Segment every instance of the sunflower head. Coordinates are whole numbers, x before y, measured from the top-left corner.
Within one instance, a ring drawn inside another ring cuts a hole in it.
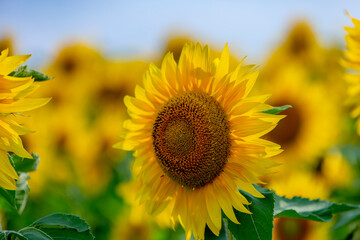
[[[0,53],[0,187],[13,190],[16,189],[15,179],[19,180],[17,174],[13,168],[8,158],[7,152],[14,153],[21,157],[32,158],[32,157],[24,148],[21,139],[18,135],[22,135],[32,132],[17,122],[17,116],[13,113],[17,113],[29,111],[45,105],[51,99],[31,98],[27,98],[27,96],[34,92],[38,86],[34,84],[34,78],[30,77],[24,77],[22,78],[10,76],[9,75],[28,59],[31,55],[8,56],[8,50],[6,49]]]
[[[221,228],[221,210],[233,221],[238,223],[232,208],[242,212],[250,213],[244,205],[251,204],[239,193],[238,187],[258,197],[263,196],[255,190],[252,184],[261,182],[258,177],[265,174],[273,164],[268,158],[281,152],[279,145],[259,138],[272,130],[283,116],[272,115],[263,112],[273,107],[264,103],[269,96],[248,97],[258,75],[255,66],[244,66],[240,63],[233,71],[229,72],[229,54],[227,44],[219,58],[211,58],[209,47],[190,43],[183,47],[178,64],[171,53],[166,54],[160,69],[151,64],[144,76],[143,83],[144,87],[136,86],[135,97],[126,96],[124,101],[131,119],[124,121],[125,132],[122,141],[114,146],[126,150],[134,150],[135,162],[133,166],[134,175],[140,180],[141,185],[138,195],[150,213],[156,215],[166,209],[171,209],[169,218],[175,221],[179,221],[185,230],[188,239],[193,234],[196,239],[203,239],[206,224],[217,236]]]

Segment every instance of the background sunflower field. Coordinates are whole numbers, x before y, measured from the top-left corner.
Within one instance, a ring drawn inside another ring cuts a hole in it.
[[[246,56],[245,63],[259,65],[260,74],[252,95],[272,93],[268,103],[274,106],[292,105],[281,114],[287,115],[272,132],[263,137],[280,145],[284,151],[273,159],[280,164],[273,169],[273,173],[262,177],[266,187],[273,190],[280,196],[327,200],[339,203],[360,204],[360,140],[354,115],[354,101],[349,100],[350,86],[346,80],[346,73],[358,70],[344,64],[346,45],[344,26],[355,26],[345,12],[360,20],[360,4],[356,1],[272,1],[266,2],[222,1],[182,1],[170,2],[162,0],[146,1],[48,1],[0,0],[0,52],[9,48],[9,55],[33,54],[26,64],[53,78],[39,83],[40,87],[31,97],[52,99],[42,108],[24,113],[20,123],[34,131],[20,138],[28,153],[35,153],[41,158],[36,171],[29,171],[27,205],[20,213],[8,211],[0,206],[1,229],[18,230],[44,216],[57,212],[73,214],[85,219],[96,239],[152,240],[159,239],[184,239],[185,233],[181,227],[172,228],[170,220],[160,214],[155,218],[149,215],[144,207],[140,207],[136,197],[139,187],[131,174],[132,153],[112,148],[124,130],[122,122],[129,117],[123,100],[126,95],[134,95],[135,86],[141,82],[144,73],[152,62],[159,67],[166,53],[172,51],[177,62],[184,44],[189,42],[209,44],[212,57],[220,57],[223,46],[228,43],[230,51],[230,68],[234,68]],[[360,239],[360,209],[338,214],[328,223],[279,216],[274,222],[273,239],[283,240],[342,239]]]

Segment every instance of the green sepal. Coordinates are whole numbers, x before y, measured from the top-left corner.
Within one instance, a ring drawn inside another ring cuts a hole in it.
[[[272,115],[278,114],[290,108],[292,108],[292,106],[290,105],[283,105],[285,106],[274,107],[268,110],[262,111],[261,112],[261,113],[274,114]]]
[[[27,65],[26,65],[18,67],[15,71],[14,71],[9,74],[9,76],[18,77],[33,77],[34,79],[34,81],[44,81],[52,79],[52,78],[45,74],[29,68]]]
[[[39,156],[37,154],[31,153],[32,159],[28,158],[23,158],[13,154],[10,157],[12,162],[13,162],[15,170],[18,172],[31,172],[37,170],[38,165],[40,160]]]

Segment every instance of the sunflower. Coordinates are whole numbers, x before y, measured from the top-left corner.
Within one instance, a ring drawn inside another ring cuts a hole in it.
[[[276,79],[278,74],[281,74],[281,71],[288,66],[295,66],[304,70],[306,74],[306,81],[321,82],[326,83],[327,91],[331,91],[330,95],[331,95],[339,101],[342,101],[345,94],[345,84],[341,81],[337,80],[342,77],[343,69],[339,63],[339,57],[341,56],[341,52],[338,48],[338,46],[332,46],[328,48],[323,47],[318,40],[311,27],[307,22],[299,21],[291,28],[283,44],[271,54],[271,55],[260,74],[259,79],[263,79],[267,82],[271,82]]]
[[[347,30],[348,35],[344,36],[347,44],[347,49],[344,54],[346,59],[342,62],[345,67],[353,71],[354,72],[349,72],[345,74],[345,78],[350,84],[348,92],[349,98],[349,102],[355,106],[355,107],[351,114],[353,118],[358,118],[356,123],[357,127],[357,133],[360,135],[360,85],[360,52],[360,21],[349,16],[354,24],[354,28],[349,27],[345,27],[346,32]]]
[[[244,205],[251,204],[239,193],[238,187],[257,197],[263,197],[251,184],[260,183],[258,177],[268,172],[267,168],[274,165],[268,158],[281,152],[279,145],[259,138],[272,130],[283,116],[273,115],[261,112],[273,108],[265,103],[269,96],[247,97],[259,74],[253,66],[239,66],[233,71],[229,73],[229,51],[226,45],[219,59],[211,61],[209,47],[198,44],[185,44],[177,64],[170,52],[164,58],[160,69],[151,64],[143,79],[144,87],[136,86],[135,97],[125,96],[124,101],[131,119],[124,121],[125,132],[122,141],[114,146],[126,150],[134,150],[135,161],[133,167],[135,175],[141,184],[139,192],[140,202],[144,203],[150,214],[157,215],[168,207],[172,210],[169,217],[174,221],[179,221],[186,233],[187,240],[193,234],[196,239],[203,239],[206,224],[217,236],[221,227],[221,209],[234,223],[239,223],[232,209],[251,214]]]
[[[0,187],[13,190],[16,189],[15,179],[19,181],[19,179],[8,158],[7,152],[11,152],[16,154],[21,157],[32,158],[32,157],[23,147],[22,142],[19,136],[31,132],[31,131],[16,122],[16,116],[12,113],[18,113],[31,110],[45,105],[50,99],[34,98],[25,98],[30,94],[37,89],[37,85],[33,84],[34,80],[32,77],[19,78],[10,76],[8,75],[28,59],[30,55],[8,56],[8,50],[1,51],[0,60],[0,110],[0,181]]]
[[[273,235],[275,240],[312,240],[317,239],[326,240],[330,239],[329,235],[328,233],[331,227],[331,223],[321,223],[308,220],[291,218],[286,218],[280,217],[282,218],[275,218],[274,222]]]
[[[289,64],[295,64],[308,69],[318,69],[322,59],[321,50],[322,50],[317,42],[314,34],[309,24],[303,21],[299,21],[292,26],[283,44],[277,49],[273,53],[270,58],[265,65],[260,77],[271,80],[277,74],[278,70],[285,66]]]
[[[335,126],[339,126],[339,107],[334,99],[328,93],[326,86],[319,82],[314,82],[308,81],[306,69],[300,68],[296,65],[289,65],[278,71],[277,76],[271,80],[271,84],[264,85],[264,89],[273,93],[270,104],[277,105],[289,104],[293,107],[282,112],[288,117],[281,121],[276,129],[265,136],[266,139],[279,143],[284,149],[284,154],[278,157],[282,164],[281,168],[289,167],[291,168],[306,164],[313,163],[317,157],[330,147],[336,142],[339,131]],[[284,170],[284,174],[288,175]]]

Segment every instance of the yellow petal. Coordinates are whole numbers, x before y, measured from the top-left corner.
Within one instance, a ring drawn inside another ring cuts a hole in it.
[[[2,113],[16,113],[28,111],[38,108],[45,105],[46,104],[52,99],[48,98],[35,98],[31,99],[27,98],[29,99],[20,99],[9,104],[0,103],[0,108]]]
[[[29,59],[31,55],[19,55],[15,56],[11,56],[7,57],[2,61],[0,61],[0,75],[7,75],[14,71],[15,70],[22,64]]]

